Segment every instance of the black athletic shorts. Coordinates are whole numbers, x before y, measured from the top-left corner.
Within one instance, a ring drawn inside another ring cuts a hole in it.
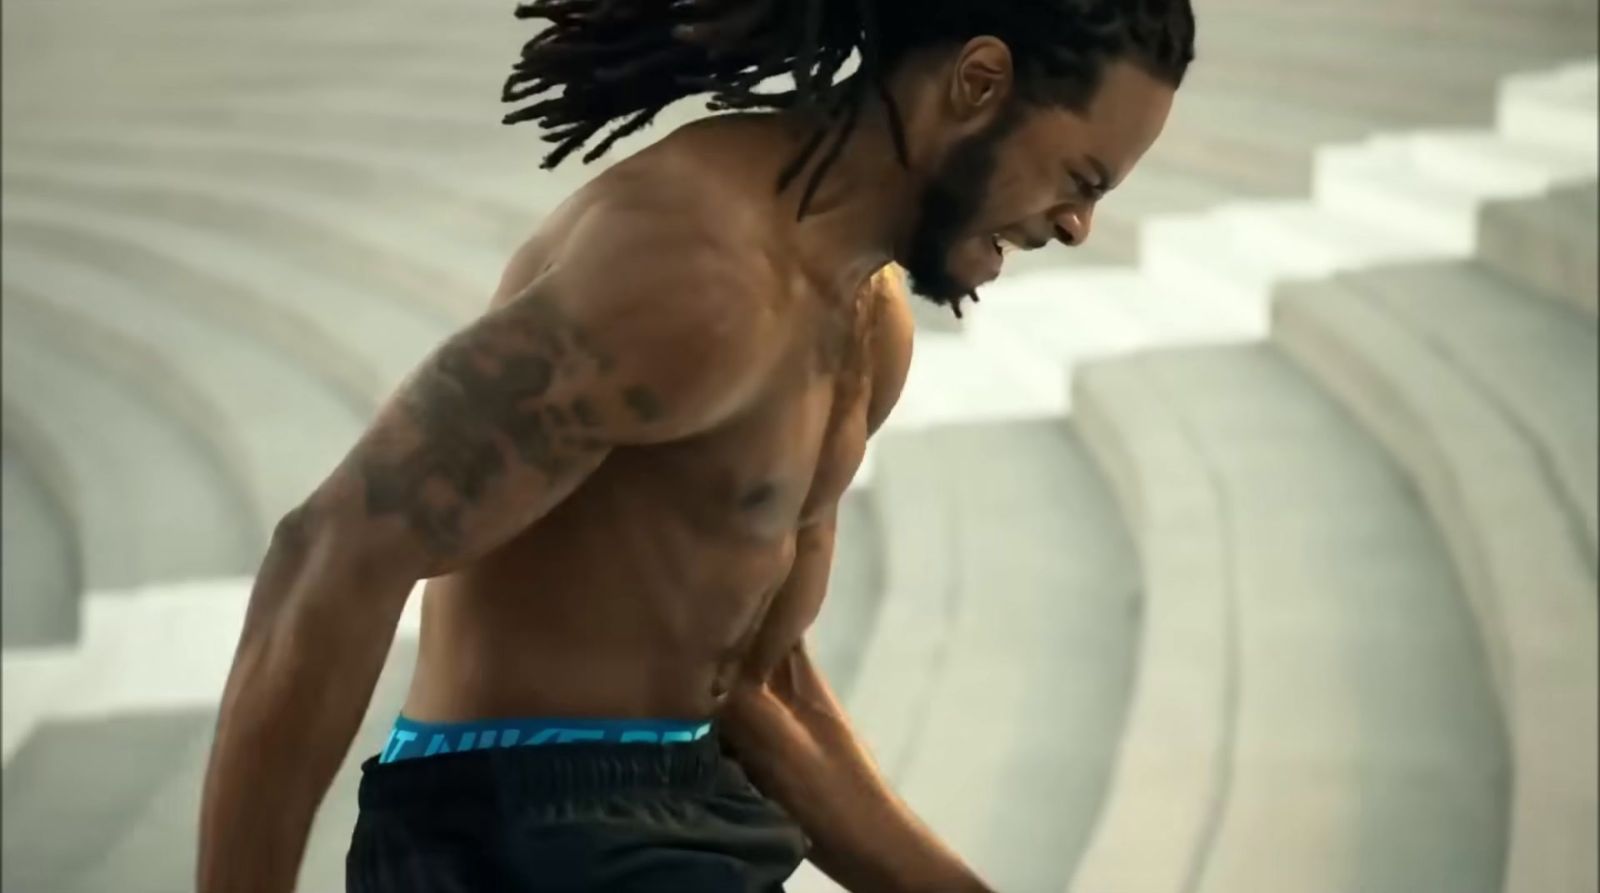
[[[761,795],[712,735],[688,744],[583,744],[479,750],[380,764],[376,757],[365,762],[359,795],[360,813],[347,858],[347,893],[503,893],[585,891],[641,893],[778,891],[805,856],[806,839],[778,805]]]

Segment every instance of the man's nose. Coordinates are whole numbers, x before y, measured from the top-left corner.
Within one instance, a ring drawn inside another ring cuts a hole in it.
[[[1092,228],[1093,206],[1075,206],[1065,208],[1055,213],[1052,218],[1056,238],[1069,246],[1081,246],[1087,239]]]

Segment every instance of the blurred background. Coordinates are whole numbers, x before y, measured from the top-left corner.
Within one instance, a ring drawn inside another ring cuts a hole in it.
[[[1032,893],[1582,893],[1596,890],[1596,0],[1196,0],[1200,53],[1164,138],[1127,184],[1103,203],[1087,247],[1021,256],[964,323],[923,311],[912,382],[848,499],[834,587],[813,642],[886,772],[910,804],[1004,891]],[[345,453],[379,401],[432,346],[482,308],[510,251],[594,168],[541,172],[538,132],[499,125],[501,80],[529,34],[506,3],[388,0],[6,0],[3,7],[4,890],[8,893],[166,893],[191,888],[198,795],[218,697],[268,531]],[[319,817],[301,879],[304,891],[340,891],[359,761],[378,750],[402,696],[415,652],[415,612],[408,616],[363,730]],[[702,112],[687,103],[628,148]],[[835,889],[805,868],[793,889]]]

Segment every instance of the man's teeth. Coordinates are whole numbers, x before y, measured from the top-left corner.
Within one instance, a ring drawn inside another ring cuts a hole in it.
[[[999,234],[991,234],[991,243],[998,254],[1007,255],[1019,249],[1019,246]]]

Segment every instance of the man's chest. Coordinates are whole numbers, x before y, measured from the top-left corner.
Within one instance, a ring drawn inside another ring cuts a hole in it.
[[[870,431],[897,396],[909,358],[897,338],[884,338],[882,313],[870,312],[855,325],[817,326],[813,336],[791,361],[791,366],[750,410],[712,434],[683,445],[679,479],[694,499],[707,501],[706,508],[752,531],[776,535],[816,522],[831,513],[854,479],[863,459]]]

